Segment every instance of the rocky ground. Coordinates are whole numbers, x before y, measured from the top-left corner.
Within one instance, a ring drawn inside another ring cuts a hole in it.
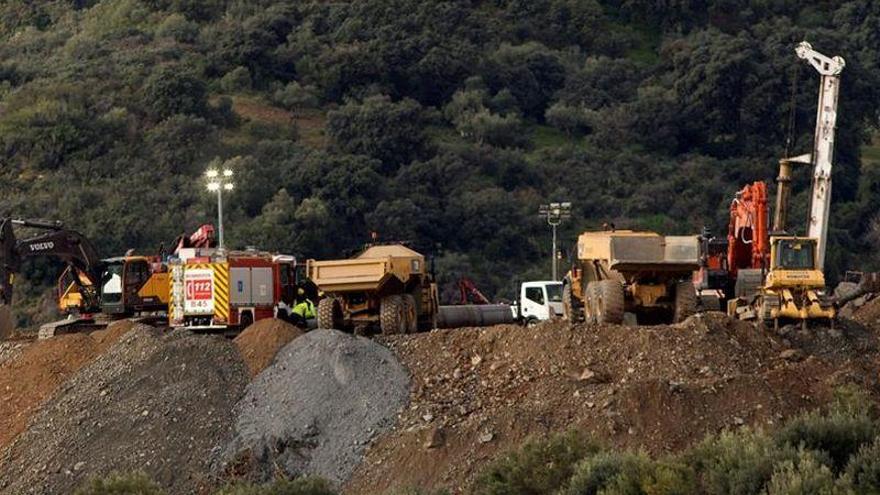
[[[243,393],[248,380],[246,369],[234,346],[224,338],[177,332],[166,333],[150,327],[136,326],[106,352],[66,381],[29,421],[27,429],[0,453],[0,492],[12,494],[51,494],[70,493],[90,477],[104,475],[114,471],[142,470],[162,485],[173,489],[175,493],[196,493],[201,487],[214,486],[216,477],[211,470],[211,459],[217,457],[231,434],[232,418],[230,411]],[[53,345],[46,342],[36,346]]]
[[[532,329],[515,326],[438,331],[427,335],[394,337],[385,341],[414,375],[410,403],[393,432],[375,441],[346,490],[350,493],[379,493],[411,487],[444,488],[460,493],[472,482],[480,467],[499,453],[517,446],[528,437],[546,435],[576,426],[617,447],[643,449],[655,453],[679,450],[716,431],[748,425],[771,428],[784,418],[826,402],[835,386],[854,381],[880,396],[877,371],[880,360],[876,333],[855,323],[835,330],[820,327],[804,332],[786,327],[784,336],[774,335],[748,324],[714,313],[695,317],[680,325],[645,327],[581,326],[570,328],[564,323],[548,323]]]
[[[114,470],[142,469],[172,493],[197,493],[235,478],[264,479],[276,475],[315,474],[330,478],[349,493],[383,493],[417,487],[464,492],[484,464],[525,440],[579,427],[612,445],[660,453],[685,448],[709,433],[748,425],[770,429],[788,416],[825,404],[837,385],[855,383],[880,398],[878,333],[880,326],[880,299],[866,299],[836,328],[783,327],[778,334],[712,312],[678,325],[645,327],[569,326],[560,321],[529,328],[514,326],[444,330],[424,334],[366,339],[325,330],[303,334],[285,323],[271,320],[252,326],[232,341],[219,337],[161,330],[125,322],[99,333],[63,336],[45,341],[19,339],[0,343],[0,494],[67,493],[87,479]]]

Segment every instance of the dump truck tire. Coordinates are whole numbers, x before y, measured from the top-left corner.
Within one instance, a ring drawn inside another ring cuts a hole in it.
[[[597,293],[597,282],[590,282],[583,288],[583,311],[585,323],[590,324],[596,323],[596,302],[598,298]]]
[[[572,293],[570,284],[566,283],[563,287],[562,298],[563,314],[566,320],[571,324],[575,323],[578,319],[573,301]]]
[[[418,330],[418,317],[415,298],[410,294],[406,294],[402,296],[402,301],[405,318],[405,323],[406,333],[416,333]]]
[[[690,281],[682,281],[675,284],[674,307],[673,323],[678,323],[682,322],[697,312],[697,304],[698,304],[695,287]]]
[[[388,335],[401,334],[406,332],[406,319],[403,300],[400,295],[394,295],[383,298],[380,304],[380,327],[382,333]]]
[[[317,327],[321,329],[333,329],[342,330],[342,311],[339,299],[328,297],[321,300],[318,305],[316,318],[317,320]]]
[[[4,304],[0,304],[0,341],[7,339],[11,336],[15,327],[10,306]]]
[[[597,300],[594,300],[596,322],[600,324],[623,324],[625,304],[625,298],[623,285],[615,280],[603,280],[596,283],[595,295]]]

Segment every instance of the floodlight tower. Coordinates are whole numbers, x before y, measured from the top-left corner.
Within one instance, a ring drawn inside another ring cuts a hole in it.
[[[551,226],[552,232],[552,281],[558,281],[557,258],[557,227],[562,220],[570,218],[571,214],[571,202],[553,202],[555,203],[544,204],[540,205],[539,212],[540,216],[546,219],[547,223]]]
[[[224,190],[230,192],[234,189],[234,185],[232,181],[233,175],[233,171],[227,168],[221,171],[216,169],[210,168],[205,173],[207,190],[211,192],[216,192],[218,205],[218,249],[225,250],[224,238],[223,215],[223,203],[222,194]]]

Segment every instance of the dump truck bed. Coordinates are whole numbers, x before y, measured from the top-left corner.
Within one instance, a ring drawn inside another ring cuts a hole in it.
[[[690,272],[699,268],[699,242],[697,236],[663,236],[648,232],[618,231],[588,232],[580,235],[578,245],[578,255],[581,260],[597,260],[607,264],[609,268],[621,272],[644,271],[667,272]]]
[[[327,261],[310,261],[308,266],[309,278],[324,292],[339,292],[365,290],[370,290],[378,288],[390,274],[389,266],[392,262],[390,258],[382,259],[366,259],[331,260]]]
[[[344,292],[377,290],[393,278],[404,284],[411,276],[424,273],[424,256],[402,245],[378,245],[369,248],[355,258],[348,259],[320,261],[308,260],[308,276],[323,292]]]

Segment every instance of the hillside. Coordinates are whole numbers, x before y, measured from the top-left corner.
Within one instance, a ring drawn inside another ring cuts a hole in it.
[[[835,203],[828,264],[832,278],[846,269],[877,269],[880,259],[869,247],[880,235],[875,217],[880,179],[877,160],[861,160],[860,149],[876,126],[880,106],[877,28],[880,6],[868,0],[840,2],[684,1],[673,11],[665,3],[610,0],[462,1],[381,0],[345,1],[11,0],[0,7],[0,213],[62,220],[92,238],[107,257],[132,247],[149,250],[214,217],[213,200],[205,191],[200,176],[209,165],[225,164],[235,169],[237,190],[227,200],[227,238],[233,246],[254,245],[310,257],[336,256],[360,246],[374,230],[385,239],[402,239],[437,257],[436,268],[448,283],[466,272],[489,296],[510,296],[516,279],[545,278],[550,235],[536,213],[542,201],[571,200],[576,215],[561,228],[564,249],[577,231],[613,220],[618,226],[658,229],[668,233],[696,233],[705,225],[722,231],[727,203],[742,183],[773,178],[791,128],[793,155],[810,149],[818,77],[794,57],[793,46],[806,37],[818,50],[846,57],[836,149]],[[38,300],[59,272],[57,266],[35,261],[19,280],[20,323],[45,312]],[[808,174],[802,169],[796,183],[795,212],[805,211]]]

